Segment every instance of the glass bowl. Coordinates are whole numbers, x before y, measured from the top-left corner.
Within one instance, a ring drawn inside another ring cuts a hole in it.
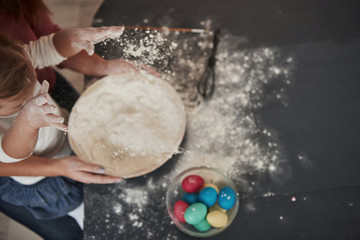
[[[209,237],[218,234],[223,231],[231,224],[235,217],[238,211],[239,203],[239,195],[236,186],[232,180],[223,174],[219,171],[213,168],[207,167],[194,167],[186,170],[177,175],[169,186],[167,190],[166,197],[166,207],[169,214],[172,220],[179,229],[185,233],[192,236],[197,237]],[[184,178],[189,175],[198,175],[202,177],[206,183],[212,183],[218,186],[220,190],[224,187],[231,187],[234,191],[236,195],[236,200],[234,205],[231,209],[226,211],[228,219],[227,223],[222,228],[217,228],[211,227],[208,231],[202,232],[197,230],[194,226],[187,223],[182,223],[175,217],[173,208],[176,201],[182,200],[182,196],[185,192],[182,188],[182,182]]]

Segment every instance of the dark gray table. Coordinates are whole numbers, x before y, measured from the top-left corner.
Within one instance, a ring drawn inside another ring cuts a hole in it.
[[[280,104],[278,100],[269,96],[284,86],[270,85],[264,89],[262,105],[252,111],[261,129],[270,129],[276,134],[275,139],[280,144],[286,174],[279,178],[272,178],[265,173],[253,192],[241,191],[241,203],[238,215],[232,225],[225,231],[213,239],[360,239],[360,149],[358,137],[360,130],[360,1],[339,1],[265,0],[219,1],[205,0],[191,1],[187,0],[175,2],[162,0],[154,1],[133,0],[129,2],[114,0],[105,0],[95,17],[94,26],[123,25],[140,25],[201,28],[200,22],[206,19],[211,19],[213,28],[221,28],[223,32],[248,39],[237,46],[241,50],[246,51],[265,47],[274,48],[284,56],[290,56],[294,63],[290,76],[291,82],[283,92],[286,104]],[[165,189],[155,189],[148,197],[151,203],[132,217],[142,219],[140,227],[138,222],[127,223],[132,212],[133,205],[122,202],[121,208],[114,212],[114,208],[124,195],[123,191],[130,187],[147,186],[149,179],[155,182],[174,167],[173,163],[176,158],[148,176],[129,180],[117,185],[89,185],[85,187],[85,239],[191,239],[171,224],[164,207],[164,197]],[[96,50],[106,57],[111,57],[104,45]],[[296,196],[296,201],[291,201],[292,196]],[[141,201],[140,195],[134,198]],[[149,20],[145,25],[144,19]]]

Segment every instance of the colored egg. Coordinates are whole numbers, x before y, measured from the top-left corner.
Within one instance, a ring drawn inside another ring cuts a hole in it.
[[[189,206],[190,205],[185,202],[181,200],[178,200],[174,205],[174,214],[177,219],[181,222],[185,223],[186,222],[184,216],[186,210]]]
[[[193,225],[197,230],[203,232],[208,231],[211,227],[211,226],[207,221],[206,219],[203,219],[200,223]]]
[[[212,206],[216,203],[217,199],[217,193],[215,189],[211,187],[207,187],[200,191],[198,198],[200,202],[204,203],[207,207],[211,207]]]
[[[207,212],[207,206],[202,203],[197,203],[190,205],[186,210],[184,216],[186,222],[193,225],[200,223],[203,219],[205,219]]]
[[[197,192],[203,187],[204,183],[204,179],[201,177],[197,175],[190,175],[186,177],[185,177],[182,182],[182,187],[185,192],[191,193],[195,193]]]
[[[217,210],[215,210],[208,213],[206,219],[208,223],[212,226],[216,228],[220,228],[225,226],[228,220],[227,214]]]
[[[236,201],[236,195],[233,189],[229,187],[225,187],[221,189],[218,196],[218,203],[220,207],[227,210],[231,209],[234,205]]]
[[[211,187],[215,189],[218,195],[219,192],[219,189],[215,184],[211,183],[205,183],[201,190],[207,187]]]
[[[213,206],[209,208],[209,212],[216,210],[226,213],[227,210],[226,210],[222,208],[217,204],[213,205]]]
[[[198,194],[196,193],[184,193],[182,197],[182,200],[191,205],[191,204],[195,203],[199,201],[198,198]]]

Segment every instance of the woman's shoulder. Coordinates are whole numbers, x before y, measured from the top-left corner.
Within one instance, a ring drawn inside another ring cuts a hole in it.
[[[2,12],[0,12],[0,33],[7,35],[12,38],[21,42],[25,43],[25,44],[31,41],[33,41],[37,39],[37,37],[34,31],[31,27],[29,23],[23,18],[20,18],[17,22],[15,18],[15,17],[10,14]]]

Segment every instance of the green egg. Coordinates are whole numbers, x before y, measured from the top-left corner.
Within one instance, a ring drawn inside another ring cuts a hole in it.
[[[205,219],[207,212],[207,208],[205,204],[201,203],[194,203],[187,208],[184,215],[185,219],[186,222],[193,225],[200,223],[203,219]]]
[[[203,232],[208,231],[211,227],[211,225],[206,221],[208,220],[204,219],[199,223],[194,225],[195,228],[199,231]]]

